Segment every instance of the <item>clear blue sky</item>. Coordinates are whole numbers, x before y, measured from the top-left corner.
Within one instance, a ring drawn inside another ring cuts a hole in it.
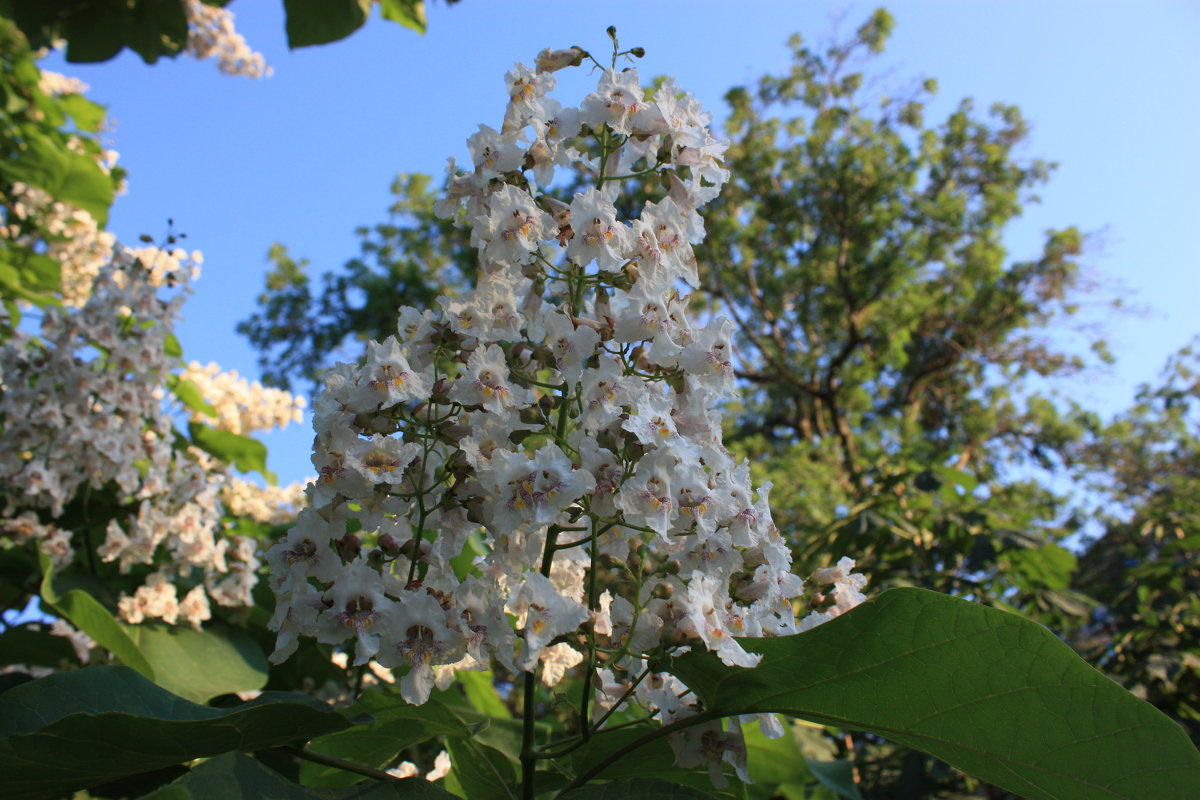
[[[358,252],[353,228],[383,220],[395,172],[442,172],[447,155],[466,160],[465,139],[483,122],[498,127],[504,103],[503,73],[516,61],[530,61],[542,47],[577,44],[603,53],[607,25],[617,25],[623,45],[645,47],[642,75],[671,74],[721,119],[725,90],[788,66],[787,37],[795,31],[816,42],[831,34],[836,19],[849,35],[876,5],[788,1],[597,2],[465,0],[452,7],[431,3],[427,36],[376,19],[342,43],[288,52],[280,0],[239,0],[231,4],[238,28],[274,67],[275,75],[264,82],[221,76],[212,63],[182,59],[146,66],[130,52],[102,65],[66,65],[52,57],[45,65],[84,79],[117,124],[110,137],[130,175],[129,192],[116,203],[110,226],[123,240],[165,233],[168,216],[205,255],[204,272],[179,334],[187,356],[257,377],[255,354],[232,328],[254,310],[272,241],[312,261],[317,272],[338,267]],[[1070,389],[1076,399],[1109,412],[1129,404],[1135,384],[1153,379],[1167,356],[1196,334],[1200,283],[1200,92],[1200,3],[1066,1],[889,2],[898,25],[881,62],[898,87],[924,77],[938,78],[939,96],[926,121],[940,120],[963,97],[972,96],[981,110],[996,101],[1018,104],[1032,125],[1027,155],[1059,162],[1061,167],[1007,239],[1013,258],[1035,257],[1042,230],[1074,224],[1097,235],[1084,260],[1108,296],[1119,295],[1143,313],[1102,316],[1119,365]],[[287,482],[308,475],[308,429],[269,436],[272,468]],[[563,103],[577,102],[578,90],[559,90]]]

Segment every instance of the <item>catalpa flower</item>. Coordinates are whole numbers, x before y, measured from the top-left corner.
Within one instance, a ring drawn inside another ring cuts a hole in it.
[[[279,609],[271,624],[280,631],[276,658],[291,651],[301,633],[335,644],[354,641],[357,657],[406,670],[401,693],[417,704],[462,672],[493,664],[553,687],[572,673],[596,678],[596,709],[638,702],[665,725],[703,711],[699,700],[676,677],[647,671],[681,648],[707,648],[728,665],[751,667],[759,661],[737,639],[786,634],[829,617],[861,598],[862,579],[848,560],[816,577],[834,585],[834,609],[798,623],[793,608],[805,585],[791,573],[791,553],[772,521],[765,486],[754,492],[748,463],[738,461],[723,447],[720,407],[734,387],[733,324],[717,315],[694,323],[684,286],[700,286],[694,246],[704,239],[701,210],[727,181],[722,144],[713,138],[697,102],[667,81],[648,103],[634,71],[606,71],[580,106],[566,107],[548,96],[552,72],[587,56],[575,50],[543,53],[535,70],[517,65],[507,76],[508,101],[502,133],[483,125],[468,141],[474,172],[459,173],[451,162],[448,192],[437,213],[466,221],[479,254],[477,287],[430,310],[401,309],[396,336],[370,348],[365,364],[335,367],[316,406],[314,507],[268,555]],[[746,751],[737,731],[714,724],[693,727],[672,741],[681,764],[707,767],[718,780],[725,763],[743,770]],[[559,165],[593,181],[567,198],[551,182]],[[626,182],[634,172],[646,177],[633,193]],[[632,196],[650,197],[624,216]]]

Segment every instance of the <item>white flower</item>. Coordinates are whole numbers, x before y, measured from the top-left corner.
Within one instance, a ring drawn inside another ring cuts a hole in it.
[[[495,502],[491,510],[493,528],[500,531],[509,530],[528,524],[538,526],[547,525],[554,521],[563,509],[594,489],[594,479],[588,471],[574,469],[571,462],[557,445],[547,444],[530,456],[524,452],[496,451],[485,470],[481,470],[478,479],[488,490]]]
[[[549,214],[537,207],[532,197],[525,191],[506,184],[487,198],[489,209],[488,214],[477,217],[473,235],[477,244],[483,244],[484,255],[491,261],[501,266],[512,266],[527,262],[543,240],[552,237],[557,229],[554,219]]]
[[[450,399],[468,406],[481,406],[493,413],[503,413],[506,409],[524,406],[533,402],[533,392],[510,383],[508,367],[503,349],[493,344],[474,350],[468,360],[467,367],[456,379],[450,390]]]
[[[566,382],[573,387],[580,380],[585,362],[591,357],[600,339],[599,333],[590,327],[583,325],[576,326],[568,316],[556,311],[548,311],[541,316],[546,333],[546,342],[555,358],[555,364]]]
[[[409,703],[422,704],[427,700],[434,684],[434,666],[458,661],[466,651],[466,642],[458,630],[448,625],[447,612],[432,594],[423,589],[403,591],[393,613],[381,627],[380,634],[388,644],[380,649],[379,662],[390,668],[409,666],[409,671],[401,680],[401,694]]]
[[[468,139],[468,145],[475,166],[485,177],[491,177],[518,169],[523,159],[524,155],[513,133],[502,134],[486,125],[480,125],[478,132]]]
[[[574,629],[590,617],[586,606],[563,596],[556,591],[550,579],[536,572],[525,573],[521,584],[511,597],[506,607],[507,612],[520,616],[519,622],[524,632],[522,655],[518,665],[521,669],[530,670],[535,668],[545,647],[555,638]]]
[[[376,433],[368,440],[358,440],[346,449],[345,467],[356,472],[372,484],[399,484],[403,481],[406,468],[421,452],[421,445]]]
[[[606,125],[618,133],[632,134],[631,124],[634,116],[644,107],[644,95],[641,88],[636,70],[630,68],[619,73],[610,69],[604,72],[596,92],[587,96],[583,101],[582,108],[585,122],[597,126]]]
[[[594,261],[601,270],[616,270],[625,263],[632,239],[630,229],[616,220],[616,210],[612,203],[605,199],[593,186],[584,192],[577,193],[571,203],[571,225],[574,232],[567,249],[568,257],[581,266],[585,266]]]

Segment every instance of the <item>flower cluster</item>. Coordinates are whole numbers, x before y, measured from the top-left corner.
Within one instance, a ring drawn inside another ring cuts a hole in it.
[[[188,0],[186,7],[188,27],[188,38],[186,50],[197,59],[216,58],[219,71],[227,75],[240,75],[252,78],[270,77],[271,71],[262,54],[251,49],[242,35],[236,32],[233,22],[234,16],[229,10],[205,3],[200,0]]]
[[[698,209],[716,197],[729,175],[698,103],[668,79],[650,96],[633,70],[603,69],[597,90],[569,109],[548,96],[556,70],[588,57],[578,48],[540,53],[535,68],[518,65],[505,77],[509,101],[500,131],[483,125],[468,141],[473,170],[460,173],[452,160],[446,196],[437,209],[468,224],[479,255],[478,285],[466,296],[442,299],[440,310],[400,309],[397,335],[370,344],[363,363],[337,365],[315,403],[312,505],[267,556],[277,609],[272,625],[279,633],[275,661],[293,653],[301,634],[332,644],[353,643],[358,664],[372,660],[403,673],[402,695],[417,704],[460,671],[497,663],[510,672],[537,673],[550,686],[579,665],[597,686],[595,724],[602,724],[610,708],[635,698],[668,722],[696,712],[686,687],[670,675],[652,673],[650,656],[702,645],[730,665],[753,666],[758,662],[734,637],[786,635],[800,630],[792,605],[804,588],[769,511],[768,485],[752,488],[749,467],[723,448],[718,406],[733,392],[732,324],[717,316],[700,325],[688,318],[688,290],[699,285],[694,247],[705,235]],[[679,743],[680,763],[738,763],[740,729],[714,725],[693,727]],[[555,189],[560,168],[585,184],[567,195]],[[636,192],[645,186],[662,188],[648,200]]]
[[[257,381],[250,382],[240,377],[236,371],[223,371],[215,362],[204,365],[194,361],[189,363],[180,375],[182,379],[196,385],[204,399],[216,413],[215,418],[193,409],[190,415],[193,421],[205,422],[218,429],[244,435],[257,431],[263,431],[301,421],[306,403],[304,399],[283,390],[264,387]]]
[[[46,308],[39,337],[20,330],[0,346],[0,481],[5,489],[4,527],[16,542],[33,542],[59,569],[72,562],[78,542],[88,540],[81,530],[66,529],[64,519],[90,524],[86,507],[68,509],[69,504],[88,504],[90,493],[119,509],[108,523],[97,555],[127,572],[136,565],[161,565],[132,596],[120,598],[121,616],[134,623],[148,616],[198,625],[210,616],[209,599],[224,605],[248,605],[258,566],[253,540],[220,536],[221,505],[217,500],[225,475],[177,446],[172,421],[164,408],[165,384],[177,361],[169,346],[173,325],[195,267],[182,253],[167,254],[145,266],[134,251],[117,248],[112,262],[100,270],[81,307]],[[183,600],[177,599],[175,579],[187,577],[192,584]],[[179,289],[166,299],[160,296],[160,283],[174,284]]]

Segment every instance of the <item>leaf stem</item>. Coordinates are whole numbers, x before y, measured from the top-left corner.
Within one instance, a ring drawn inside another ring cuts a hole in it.
[[[574,789],[584,785],[604,771],[607,767],[623,758],[626,754],[655,740],[692,726],[709,722],[723,716],[709,711],[705,711],[692,716],[658,728],[617,749],[580,774],[563,788],[558,797],[562,796]]]
[[[333,756],[312,751],[302,747],[282,748],[295,756],[302,759],[383,781],[396,781],[400,779],[383,771],[355,762]]]

